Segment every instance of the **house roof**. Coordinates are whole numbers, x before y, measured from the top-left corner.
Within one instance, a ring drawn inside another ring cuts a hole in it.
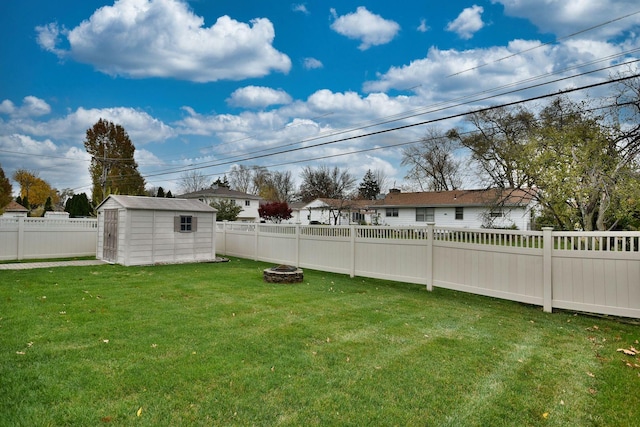
[[[533,198],[533,192],[519,189],[485,189],[483,190],[459,190],[436,192],[415,192],[411,193],[391,192],[382,200],[375,202],[376,207],[427,207],[450,206],[488,206],[492,205],[515,206],[525,206],[529,204]]]
[[[187,193],[180,195],[180,197],[188,199],[195,199],[203,197],[214,198],[224,198],[245,199],[258,200],[262,199],[258,196],[234,190],[224,187],[211,187],[213,188],[204,189],[193,192]]]
[[[117,195],[110,195],[98,205],[98,210],[108,199],[112,199],[126,209],[151,210],[181,211],[198,212],[217,212],[217,210],[196,199],[170,198],[164,198],[141,196]]]
[[[29,210],[14,200],[12,200],[9,204],[5,206],[4,211],[7,212],[29,212]]]

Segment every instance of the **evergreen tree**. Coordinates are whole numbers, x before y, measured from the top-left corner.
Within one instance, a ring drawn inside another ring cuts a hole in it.
[[[163,188],[161,187],[159,187],[157,191],[156,197],[160,197],[163,198],[165,197],[165,193]]]
[[[170,190],[168,191],[167,192],[165,197],[167,198],[171,198],[175,197],[173,196],[171,191]]]
[[[101,119],[92,128],[87,130],[84,144],[87,151],[92,157],[91,164],[89,169],[93,185],[92,193],[94,203],[99,203],[109,194],[145,195],[145,182],[138,170],[138,166],[134,158],[135,148],[124,128],[109,121]]]
[[[91,216],[93,209],[89,200],[85,192],[80,194],[77,194],[68,199],[65,205],[65,211],[69,213],[71,217],[84,217]]]
[[[12,198],[12,186],[10,181],[5,175],[4,171],[0,165],[0,212],[11,202]]]
[[[371,200],[375,200],[380,192],[380,186],[370,168],[365,174],[361,183],[358,189],[358,194],[361,199]]]
[[[215,186],[219,187],[230,188],[230,184],[227,178],[226,174],[224,174],[222,181],[219,177],[214,181],[212,186],[217,187]]]
[[[44,210],[45,212],[49,212],[53,211],[53,209],[51,197],[48,197],[45,202],[44,206]]]

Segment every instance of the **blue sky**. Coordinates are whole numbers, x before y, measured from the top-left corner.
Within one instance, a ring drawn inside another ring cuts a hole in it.
[[[193,168],[215,180],[235,165],[261,165],[273,170],[290,170],[297,181],[302,167],[323,165],[347,168],[360,181],[367,169],[381,170],[388,176],[388,186],[405,184],[401,144],[416,141],[427,132],[423,126],[338,142],[341,138],[357,136],[395,126],[435,119],[469,110],[601,81],[617,69],[582,75],[588,71],[638,58],[640,6],[633,0],[507,0],[438,2],[424,1],[328,1],[92,0],[7,0],[0,3],[0,58],[0,164],[9,177],[17,169],[33,170],[54,187],[90,193],[89,160],[83,145],[85,132],[101,117],[124,126],[136,147],[136,160],[149,185],[180,193],[180,175]],[[499,88],[521,89],[533,83],[543,83],[567,76],[571,79],[501,96]],[[458,118],[438,123],[442,129],[465,125]],[[474,96],[487,91],[496,97],[473,103]],[[435,113],[435,107],[449,107]]]

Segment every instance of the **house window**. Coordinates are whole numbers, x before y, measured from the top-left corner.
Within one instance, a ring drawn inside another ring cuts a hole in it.
[[[455,210],[455,219],[458,220],[463,220],[463,207],[456,207]]]
[[[197,218],[190,215],[183,215],[174,217],[174,232],[181,232],[186,233],[195,232],[197,228]]]
[[[398,208],[386,208],[386,217],[398,217],[399,215],[399,213]]]
[[[245,207],[249,207],[251,203],[250,204],[250,200],[245,200]]]
[[[357,223],[364,222],[365,220],[365,216],[363,213],[357,212],[353,212],[352,215],[352,222]]]
[[[497,218],[502,217],[504,216],[503,212],[501,208],[492,208],[490,211],[490,217],[493,218]]]
[[[416,208],[416,222],[434,222],[434,208]]]
[[[236,200],[234,199],[230,199],[231,206],[232,205],[236,205]]]

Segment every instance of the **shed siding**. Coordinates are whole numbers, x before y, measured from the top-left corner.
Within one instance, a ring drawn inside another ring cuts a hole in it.
[[[215,212],[199,212],[125,208],[114,199],[108,199],[99,208],[100,212],[106,209],[118,209],[118,246],[117,263],[128,266],[135,265],[146,265],[158,263],[168,263],[215,260]],[[193,216],[197,227],[195,232],[174,232],[174,218],[181,215]],[[102,253],[104,222],[104,213],[99,215],[98,226],[98,257],[102,259]]]

